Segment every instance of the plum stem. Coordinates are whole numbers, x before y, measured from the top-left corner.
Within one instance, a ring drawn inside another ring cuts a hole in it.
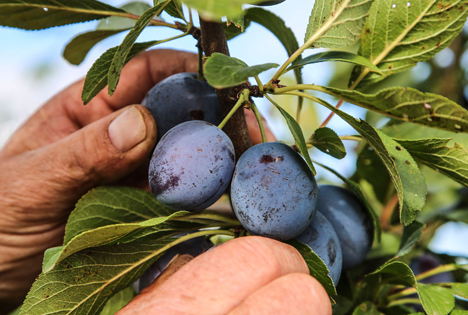
[[[249,89],[244,89],[241,93],[236,103],[229,113],[228,113],[224,119],[218,126],[218,128],[223,129],[223,128],[240,107],[244,105],[244,103],[249,101],[249,96],[250,92]]]
[[[224,31],[224,27],[222,22],[218,23],[204,20],[203,18],[200,18],[201,41],[201,45],[206,56],[209,57],[215,52],[222,53],[229,56],[229,51],[226,38]],[[253,145],[249,135],[245,118],[244,111],[237,111],[226,125],[225,131],[233,143],[235,151],[235,155],[237,159],[249,148]],[[217,89],[216,92],[217,93],[222,115],[227,115],[235,104],[238,93],[241,90],[237,87],[231,87],[233,88]]]
[[[417,293],[417,292],[416,288],[411,287],[411,288],[406,289],[394,294],[390,295],[387,297],[388,301],[393,301],[399,299],[399,298],[411,295]]]
[[[252,109],[257,120],[261,135],[262,139],[262,143],[264,143],[268,142],[266,136],[264,127],[262,119],[257,107],[255,103],[253,101],[251,104],[251,109]]]
[[[411,304],[417,304],[421,305],[421,300],[420,302],[419,298],[410,298],[406,299],[402,299],[394,301],[393,301],[386,306],[389,307],[390,307],[398,305]]]
[[[460,266],[456,264],[449,264],[447,265],[443,265],[430,270],[426,272],[420,274],[416,276],[416,280],[420,281],[427,278],[440,273],[448,272],[456,270],[460,268]]]

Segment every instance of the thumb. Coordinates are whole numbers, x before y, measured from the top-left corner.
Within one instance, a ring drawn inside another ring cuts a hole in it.
[[[128,175],[147,159],[156,142],[157,131],[155,122],[150,112],[144,107],[140,105],[133,105],[122,109],[93,123],[50,145],[22,154],[20,163],[23,174],[28,174],[29,179],[22,180],[41,185],[40,195],[36,196],[36,202],[47,201],[63,201],[62,205],[72,206],[81,195],[95,186],[113,182]]]
[[[44,155],[55,156],[52,167],[59,172],[65,172],[70,175],[63,177],[62,183],[67,189],[81,187],[88,189],[97,185],[113,182],[127,175],[137,168],[149,155],[156,143],[157,131],[154,119],[149,111],[141,105],[131,105],[93,123],[50,146]]]

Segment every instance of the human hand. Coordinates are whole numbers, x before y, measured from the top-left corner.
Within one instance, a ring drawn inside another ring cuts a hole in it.
[[[256,236],[250,236],[235,239],[213,249],[193,259],[162,283],[155,282],[146,288],[116,315],[151,314],[169,315],[182,314],[216,314],[220,315],[267,314],[315,314],[326,315],[331,314],[331,303],[324,289],[316,279],[310,276],[307,265],[297,250],[290,246],[275,240]]]
[[[77,200],[90,189],[101,184],[121,183],[147,189],[147,171],[148,157],[156,142],[156,126],[151,114],[141,105],[126,106],[140,103],[150,88],[168,76],[181,72],[197,72],[198,57],[191,53],[169,50],[154,50],[138,55],[124,67],[118,87],[113,96],[109,97],[105,90],[98,94],[87,106],[83,106],[80,96],[84,80],[77,82],[54,97],[41,108],[15,133],[0,154],[0,314],[21,303],[34,280],[40,272],[43,253],[47,248],[61,245],[66,221]]]

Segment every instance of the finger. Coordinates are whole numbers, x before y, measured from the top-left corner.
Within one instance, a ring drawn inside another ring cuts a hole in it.
[[[253,145],[257,144],[262,143],[262,139],[260,129],[256,118],[252,110],[249,110],[245,109],[244,111],[249,134]],[[264,117],[262,117],[262,120],[264,128],[267,141],[276,141],[275,137],[271,131]]]
[[[326,292],[319,282],[314,278],[308,275],[302,274],[289,274],[275,280],[252,294],[227,315],[274,315],[287,313],[297,315],[331,315],[332,312],[330,300]]]
[[[149,155],[156,142],[156,125],[150,112],[144,107],[140,105],[134,105],[116,112],[93,123],[65,138],[48,146],[13,157],[2,162],[0,173],[11,180],[7,181],[0,181],[0,188],[5,191],[5,195],[17,198],[23,209],[28,209],[17,214],[26,226],[40,226],[29,223],[37,221],[51,222],[65,220],[68,212],[64,213],[64,209],[72,208],[77,199],[88,190],[98,185],[112,182],[127,175],[140,165]],[[28,187],[24,184],[35,185],[38,187]],[[41,205],[41,211],[37,211],[37,205]]]
[[[151,50],[138,55],[134,58],[123,68],[118,86],[112,98],[107,93],[107,88],[100,92],[88,105],[84,106],[81,97],[84,80],[78,81],[54,97],[35,113],[14,135],[1,153],[4,156],[10,156],[38,148],[52,143],[64,138],[83,127],[108,115],[116,110],[131,104],[140,103],[148,91],[160,81],[173,74],[181,72],[196,72],[198,67],[197,55],[189,52],[162,49],[160,50]]]
[[[291,273],[301,273],[308,274],[308,267],[297,250],[290,246],[275,240],[256,236],[237,238],[195,258],[173,275],[160,286],[140,294],[128,305],[118,313],[119,315],[138,314],[226,314],[238,305],[254,292],[278,278]]]

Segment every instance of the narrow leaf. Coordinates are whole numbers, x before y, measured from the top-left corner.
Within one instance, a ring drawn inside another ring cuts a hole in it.
[[[442,96],[435,94],[421,92],[413,88],[395,87],[384,89],[375,94],[366,94],[356,91],[352,91],[326,87],[320,87],[321,90],[334,96],[341,99],[367,109],[378,112],[389,117],[455,132],[468,132],[468,111],[461,106],[450,100]]]
[[[180,0],[171,0],[164,9],[164,11],[168,13],[171,16],[175,18],[179,18],[185,20],[184,14],[182,8],[182,4]],[[164,2],[167,0],[153,0],[154,6],[160,5],[159,4]]]
[[[118,83],[123,66],[128,62],[129,58],[128,58],[132,53],[132,49],[134,45],[136,40],[140,34],[148,24],[152,20],[154,16],[160,15],[164,8],[169,2],[171,0],[166,0],[166,1],[148,10],[143,14],[139,18],[132,29],[127,35],[120,46],[116,50],[108,72],[108,92],[110,96],[114,93]]]
[[[306,65],[315,63],[332,61],[337,62],[345,62],[363,66],[368,67],[371,71],[379,73],[382,71],[374,65],[367,59],[363,57],[356,54],[344,51],[327,51],[308,56],[301,60],[295,60],[287,70],[295,69],[300,68]]]
[[[338,159],[343,159],[346,155],[346,150],[341,140],[337,134],[331,129],[326,127],[322,127],[324,128],[319,128],[315,130],[313,137],[309,143],[321,151],[334,157]]]
[[[122,29],[120,30],[100,30],[92,31],[80,34],[71,40],[66,46],[63,52],[63,57],[73,65],[79,65],[84,59],[90,50],[98,43],[104,39],[130,29]]]
[[[284,109],[274,102],[271,103],[280,111],[284,118],[296,142],[296,145],[307,163],[313,174],[316,175],[316,171],[311,160],[309,155],[308,150],[301,128],[294,118],[289,114]]]
[[[19,28],[29,30],[36,30],[76,23],[89,21],[104,18],[113,15],[124,15],[125,11],[95,0],[0,0],[0,25]]]
[[[449,45],[452,40],[459,34],[463,27],[468,14],[468,7],[464,1],[455,0],[375,0],[369,12],[369,16],[363,29],[359,54],[367,58],[381,69],[383,76],[365,71],[358,67],[350,81],[362,80],[359,86],[363,86],[379,81],[388,76],[414,67],[418,61],[428,60],[438,52]]]
[[[127,223],[140,222],[159,217],[167,217],[174,212],[158,202],[151,193],[138,189],[129,187],[101,186],[91,190],[80,199],[76,205],[74,210],[70,215],[67,224],[65,233],[64,244],[68,243],[76,236],[86,231],[109,225]]]
[[[93,47],[99,42],[109,37],[124,31],[127,31],[134,27],[136,21],[135,19],[125,18],[116,16],[112,16],[103,20],[97,25],[97,30],[84,33],[77,36],[68,43],[63,52],[63,57],[72,64],[77,65],[81,63],[91,49]],[[150,7],[147,3],[141,2],[131,2],[121,7],[121,9],[136,15],[141,15]]]
[[[340,48],[352,45],[360,38],[362,29],[373,0],[317,0],[314,5],[305,36],[305,42],[311,41],[313,43],[311,47]]]
[[[409,152],[391,138],[382,132],[374,128],[366,122],[360,119],[357,119],[338,109],[326,102],[320,99],[314,99],[318,102],[334,112],[354,128],[373,148],[383,162],[389,173],[399,197],[400,220],[404,225],[408,225],[415,220],[416,212],[421,210],[425,203],[425,198],[427,193],[427,189],[425,179]]]
[[[325,165],[318,162],[314,161],[314,163],[324,168],[336,176],[341,180],[355,193],[364,204],[368,212],[368,213],[372,220],[374,230],[377,237],[377,239],[380,243],[382,233],[379,218],[363,193],[361,188],[359,184],[352,180],[345,177],[331,168]]]
[[[409,225],[404,227],[399,250],[396,257],[402,256],[410,252],[411,250],[417,243],[420,239],[422,235],[422,231],[425,226],[425,224],[418,221],[415,221]]]
[[[204,65],[204,72],[207,82],[212,86],[218,89],[230,87],[238,85],[247,81],[249,77],[255,76],[262,72],[279,66],[278,64],[270,63],[259,65],[249,67],[241,60],[219,53],[213,53],[207,60]]]
[[[462,146],[457,143],[452,147],[446,145],[453,139],[426,138],[428,139],[410,140],[397,140],[405,149],[409,151],[411,155],[421,162],[427,165],[437,171],[451,178],[461,184],[468,187],[468,153]]]
[[[82,93],[82,99],[85,105],[86,104],[103,89],[108,83],[108,75],[112,60],[118,48],[119,47],[114,47],[109,49],[98,58],[87,73]],[[136,43],[132,48],[129,53],[125,62],[127,62],[135,56],[141,52],[152,46],[156,45],[162,41],[149,41],[151,42]]]
[[[309,269],[310,275],[312,276],[320,282],[327,292],[329,296],[333,296],[337,294],[335,287],[332,280],[328,275],[329,271],[327,267],[321,258],[313,251],[311,247],[294,239],[287,242],[289,244],[294,247],[299,251],[306,262]]]

